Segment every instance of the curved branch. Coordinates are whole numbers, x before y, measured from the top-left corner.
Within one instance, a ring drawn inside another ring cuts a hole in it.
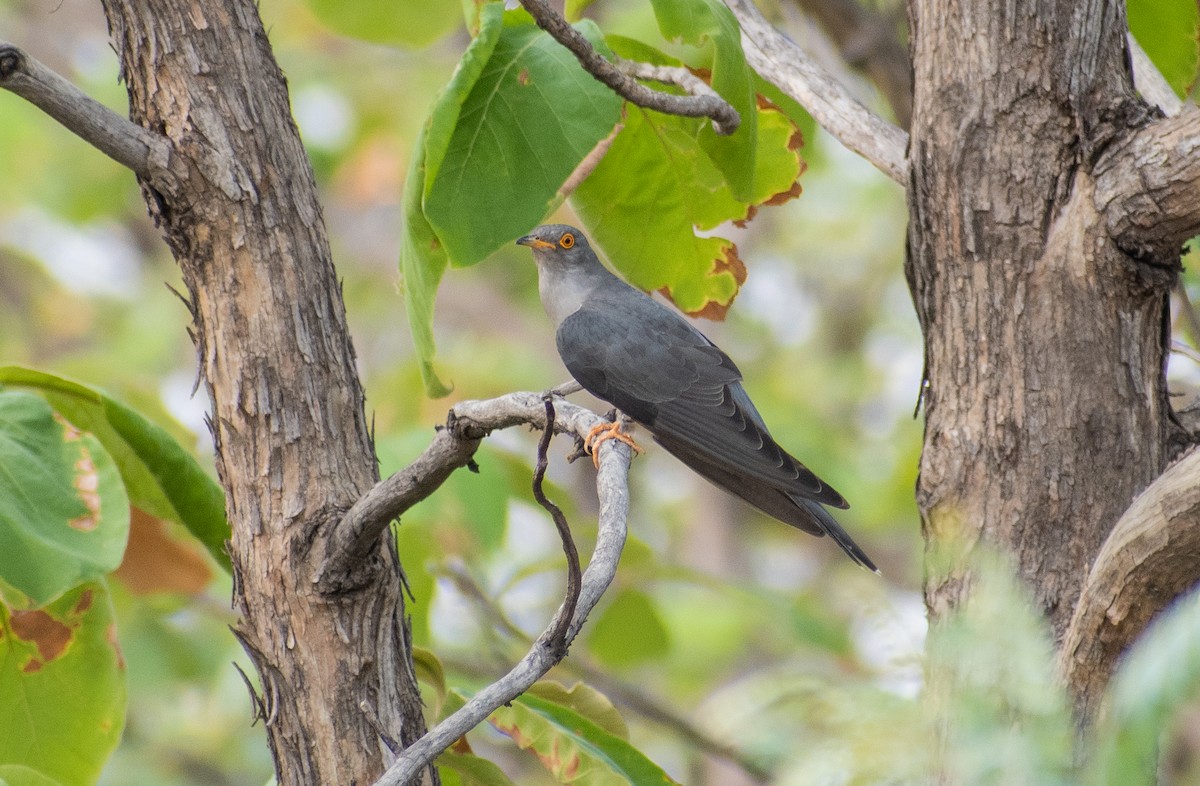
[[[575,55],[584,69],[599,81],[627,100],[639,106],[668,114],[690,117],[710,117],[717,134],[730,135],[739,127],[741,120],[738,112],[711,89],[694,92],[694,83],[674,82],[695,94],[688,96],[682,96],[654,91],[641,84],[623,70],[600,55],[586,38],[541,0],[519,0],[539,26]]]
[[[154,134],[115,112],[84,93],[74,85],[13,44],[0,40],[0,86],[35,105],[70,131],[112,159],[146,180],[159,180],[169,159],[170,146],[167,140]]]
[[[1194,450],[1157,478],[1131,505],[1112,530],[1094,562],[1059,651],[1057,668],[1076,698],[1078,717],[1085,722],[1094,716],[1105,687],[1123,650],[1143,631],[1153,616],[1200,579],[1200,450]]]
[[[377,782],[375,786],[403,786],[459,738],[482,722],[497,708],[517,697],[552,668],[562,657],[613,578],[625,542],[628,505],[627,473],[631,456],[629,448],[615,439],[603,443],[597,480],[600,509],[598,536],[590,562],[583,574],[578,600],[561,646],[551,640],[565,609],[561,607],[555,617],[527,654],[504,677],[479,691],[462,707],[408,747]],[[531,393],[514,393],[497,399],[459,403],[452,411],[452,419],[484,434],[494,429],[525,423],[545,429],[546,415],[542,395]],[[598,416],[583,408],[562,401],[555,419],[555,430],[585,436],[591,427],[602,422]]]
[[[749,63],[758,73],[801,104],[822,127],[848,148],[862,156],[892,179],[904,186],[908,184],[907,133],[873,113],[850,95],[845,88],[814,62],[798,45],[768,22],[750,0],[724,0],[741,25],[744,46]]]

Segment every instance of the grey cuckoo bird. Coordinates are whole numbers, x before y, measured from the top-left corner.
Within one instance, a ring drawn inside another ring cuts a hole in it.
[[[828,535],[857,563],[877,573],[873,563],[822,505],[847,509],[846,499],[776,443],[742,385],[742,375],[732,360],[679,314],[622,281],[603,266],[580,231],[567,225],[543,225],[516,242],[531,248],[538,270],[541,301],[556,326],[557,349],[568,371],[584,389],[612,405],[649,431],[661,446],[707,480],[780,521],[817,536]],[[590,444],[593,454],[602,440],[615,437],[632,444],[615,423]]]

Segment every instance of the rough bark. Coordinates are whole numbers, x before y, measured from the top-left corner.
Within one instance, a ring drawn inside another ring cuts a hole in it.
[[[403,744],[423,732],[419,697],[411,669],[399,565],[390,536],[380,537],[349,585],[336,594],[320,594],[313,588],[325,537],[343,513],[378,479],[345,316],[310,166],[291,118],[285,81],[271,53],[255,4],[247,0],[105,0],[104,6],[129,92],[132,119],[168,139],[182,175],[179,190],[168,195],[142,182],[147,204],[181,267],[190,300],[202,376],[212,400],[211,428],[233,533],[230,551],[235,574],[234,605],[241,618],[236,629],[262,680],[261,708],[281,784],[363,784],[373,782],[385,767],[375,723]]]
[[[1123,3],[1104,0],[1003,5],[977,0],[951,4],[914,0],[909,4],[915,91],[910,157],[910,223],[906,271],[926,341],[926,430],[917,495],[932,568],[927,576],[926,597],[933,622],[960,603],[969,587],[969,553],[984,543],[1008,553],[1060,638],[1070,619],[1086,574],[1111,528],[1136,495],[1163,470],[1173,432],[1165,385],[1166,297],[1176,275],[1178,254],[1131,255],[1114,241],[1097,207],[1097,161],[1124,144],[1156,116],[1130,88]]]

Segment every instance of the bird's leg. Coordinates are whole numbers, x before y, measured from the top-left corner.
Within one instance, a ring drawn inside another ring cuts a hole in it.
[[[598,451],[600,444],[609,439],[616,439],[626,444],[637,454],[643,453],[643,449],[627,434],[622,431],[622,420],[618,417],[610,422],[597,425],[590,430],[584,442],[584,449],[591,454],[595,468],[599,469],[599,460]]]

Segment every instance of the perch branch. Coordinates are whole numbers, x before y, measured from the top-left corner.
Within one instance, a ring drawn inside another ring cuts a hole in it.
[[[1120,654],[1162,608],[1200,579],[1200,450],[1194,450],[1157,478],[1132,504],[1115,525],[1092,566],[1058,654],[1059,673],[1074,691],[1079,718],[1084,721],[1093,717]]]
[[[627,100],[639,106],[668,114],[690,117],[709,117],[712,121],[714,130],[721,135],[732,134],[740,125],[741,119],[737,111],[705,85],[706,90],[697,94],[682,96],[651,90],[598,53],[587,39],[558,14],[543,0],[520,0],[522,4],[539,26],[570,51],[579,61],[583,68],[599,81]]]
[[[376,484],[345,513],[328,538],[327,556],[316,580],[323,592],[335,593],[355,586],[351,578],[354,569],[367,555],[392,521],[435,491],[455,470],[469,465],[483,438],[493,430],[525,423],[543,429],[546,417],[540,394],[519,392],[491,400],[461,402],[451,409],[445,426],[440,428],[429,447],[407,467]],[[601,422],[599,416],[581,407],[562,401],[555,423],[556,432],[586,435],[591,426]],[[568,395],[581,389],[575,381],[555,387],[550,393],[559,396]]]
[[[128,168],[141,177],[157,184],[165,174],[170,152],[169,142],[128,120],[84,93],[74,85],[11,43],[0,41],[0,86],[23,98],[43,111],[73,133],[118,163]]]
[[[761,75],[804,106],[819,124],[848,148],[862,156],[893,180],[904,186],[908,184],[907,133],[873,113],[850,95],[845,88],[820,67],[793,41],[768,22],[750,0],[724,0],[741,25],[743,42],[749,64]]]
[[[562,648],[553,647],[550,639],[564,611],[564,606],[526,655],[502,678],[479,691],[459,710],[440,723],[406,749],[377,782],[375,786],[403,786],[458,739],[487,718],[494,710],[520,695],[558,662],[613,578],[626,536],[626,521],[628,508],[627,473],[631,456],[628,447],[611,440],[603,443],[597,481],[600,510],[598,536],[591,560],[583,575],[577,604],[566,630]],[[547,421],[542,396],[531,393],[514,393],[491,401],[461,403],[454,408],[453,417],[484,432],[524,422],[545,430]],[[554,423],[555,430],[583,437],[592,426],[602,422],[598,416],[585,409],[563,402]]]

